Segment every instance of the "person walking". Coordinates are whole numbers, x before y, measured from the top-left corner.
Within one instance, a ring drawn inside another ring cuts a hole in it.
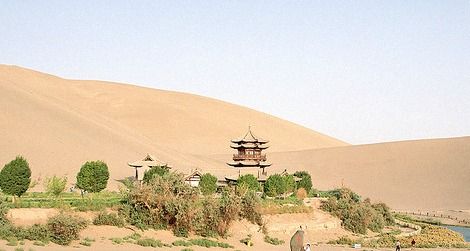
[[[401,244],[398,240],[396,243],[396,251],[400,251],[401,249]]]
[[[304,251],[311,251],[310,246],[310,245],[308,242],[306,246],[304,249]]]
[[[416,242],[414,238],[413,238],[411,243],[412,249],[413,251],[416,243]]]

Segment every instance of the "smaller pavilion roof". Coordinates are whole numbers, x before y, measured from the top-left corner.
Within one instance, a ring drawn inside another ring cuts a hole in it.
[[[168,164],[156,158],[153,155],[149,154],[148,153],[144,159],[132,162],[129,162],[128,165],[133,168],[151,167],[162,166],[166,166],[169,168],[171,168]]]
[[[188,180],[193,177],[198,175],[199,176],[201,177],[203,174],[197,169],[195,170],[189,174],[184,177],[185,182],[187,180]]]

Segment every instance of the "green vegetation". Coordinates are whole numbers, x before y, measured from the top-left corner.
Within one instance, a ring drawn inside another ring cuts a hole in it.
[[[129,193],[126,200],[127,202],[122,208],[121,213],[126,216],[129,223],[143,229],[149,228],[162,229],[172,229],[175,235],[180,236],[187,236],[191,232],[204,236],[212,236],[216,235],[225,236],[232,222],[237,219],[245,217],[249,220],[260,223],[261,216],[258,210],[257,200],[253,198],[254,193],[248,192],[241,194],[229,188],[223,191],[220,198],[200,197],[198,189],[192,187],[185,183],[181,174],[173,173],[168,173],[161,176],[156,176],[146,184],[132,189]]]
[[[286,194],[287,193],[293,192],[295,189],[296,184],[295,183],[294,176],[290,175],[285,175],[275,174],[270,176],[269,176],[264,185],[264,191],[267,196],[274,197]]]
[[[6,202],[10,208],[59,208],[63,209],[74,208],[79,211],[100,211],[112,207],[119,207],[122,203],[123,198],[121,194],[114,192],[109,192],[103,191],[99,193],[93,194],[93,199],[91,199],[91,195],[84,195],[83,197],[76,193],[63,193],[59,201],[53,198],[44,193],[34,192],[32,193],[28,192],[23,195],[20,200],[13,201],[8,198]]]
[[[297,189],[303,188],[306,190],[307,194],[310,193],[311,190],[313,185],[312,186],[312,182],[311,175],[306,171],[298,171],[294,173],[295,178],[296,177],[300,178],[302,179],[298,182],[297,183]]]
[[[109,225],[113,226],[124,227],[126,223],[124,219],[117,214],[115,213],[111,213],[101,212],[94,218],[93,223],[95,225]]]
[[[144,175],[143,180],[144,183],[148,183],[151,180],[156,176],[162,176],[168,173],[169,173],[169,168],[166,166],[154,166],[156,167],[151,167],[149,170],[145,171]]]
[[[4,166],[0,173],[0,187],[5,194],[11,195],[15,195],[19,197],[25,193],[29,187],[31,180],[31,171],[28,163],[26,159],[21,156],[17,156],[16,158]]]
[[[303,201],[295,196],[291,196],[281,199],[265,199],[261,201],[261,205],[260,212],[262,214],[274,214],[295,213],[307,213],[313,211],[312,207],[304,205]]]
[[[87,161],[81,168],[77,176],[77,182],[76,186],[82,190],[88,192],[92,193],[96,193],[101,191],[106,188],[109,177],[109,172],[106,163],[99,161]]]
[[[240,176],[237,181],[237,189],[245,189],[245,188],[249,190],[254,191],[256,192],[261,190],[261,187],[257,179],[254,175],[250,174],[247,174]]]
[[[165,245],[159,240],[158,240],[151,238],[145,238],[143,239],[138,239],[136,242],[136,244],[141,246],[148,247],[162,247]]]
[[[346,188],[342,188],[333,192],[331,197],[321,205],[321,209],[331,213],[341,219],[344,227],[349,230],[355,233],[365,234],[367,229],[369,229],[375,232],[379,232],[383,229],[385,225],[390,225],[394,223],[389,209],[384,203],[376,204],[371,204],[368,199],[362,202],[357,194]]]
[[[264,185],[264,191],[267,196],[274,197],[283,194],[287,191],[287,187],[286,183],[284,179],[281,175],[277,174],[269,176]]]
[[[47,194],[50,194],[56,197],[58,197],[64,192],[67,182],[67,178],[65,177],[61,178],[54,175],[54,176],[50,178],[46,178],[44,184],[45,190]]]
[[[51,233],[51,241],[60,245],[69,245],[72,240],[78,240],[80,231],[84,229],[87,225],[87,223],[84,219],[70,215],[60,214],[56,216],[51,218],[50,218],[47,224],[48,228]]]
[[[91,238],[88,237],[84,238],[84,239],[80,241],[80,244],[84,246],[91,246],[94,241],[95,243],[95,240]]]
[[[203,195],[210,195],[215,193],[217,189],[217,177],[216,177],[209,173],[208,173],[201,175],[201,179],[199,183],[199,188]]]
[[[284,240],[281,240],[277,238],[271,237],[267,235],[265,235],[264,240],[267,243],[274,245],[280,245],[284,244]]]

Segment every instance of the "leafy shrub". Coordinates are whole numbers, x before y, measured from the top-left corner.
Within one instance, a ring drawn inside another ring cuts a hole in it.
[[[177,240],[173,242],[172,245],[175,246],[190,246],[192,245],[191,242],[182,240]]]
[[[265,235],[264,240],[267,243],[274,245],[280,245],[284,244],[284,240],[281,240],[277,238],[268,236],[269,235]]]
[[[52,234],[50,230],[46,225],[35,224],[25,230],[25,234],[24,238],[29,240],[36,241],[41,241],[47,243],[50,239]]]
[[[284,193],[288,192],[286,193],[294,192],[296,188],[296,183],[293,175],[287,175],[283,176],[284,181],[286,190]]]
[[[197,238],[199,239],[194,239],[190,240],[191,244],[199,246],[208,248],[213,247],[229,248],[233,248],[233,246],[223,242],[219,242],[204,238]]]
[[[44,184],[44,188],[45,186],[46,193],[51,194],[56,197],[57,197],[63,192],[64,192],[67,182],[67,177],[65,177],[61,178],[54,175],[54,176],[50,178],[46,178]]]
[[[386,218],[391,216],[390,212],[387,206],[383,204],[371,204],[369,199],[367,199],[363,202],[360,201],[360,197],[349,189],[344,188],[335,191],[334,189],[327,201],[322,203],[321,209],[327,211],[340,218],[344,227],[352,232],[357,233],[365,234],[368,228],[369,229],[375,232],[380,232],[388,222],[393,222],[393,218]]]
[[[120,213],[126,216],[128,222],[142,229],[152,228],[157,229],[172,229],[176,236],[187,236],[191,233],[195,233],[202,236],[225,236],[232,222],[242,217],[246,217],[249,221],[261,222],[261,215],[258,211],[259,205],[259,201],[254,192],[248,192],[242,195],[235,192],[233,188],[227,188],[222,191],[220,198],[206,197],[202,197],[197,189],[192,187],[184,182],[182,175],[177,173],[168,173],[162,176],[155,176],[149,183],[145,183],[141,186],[133,188],[129,192],[125,203],[121,209]]]
[[[77,176],[77,182],[76,186],[81,189],[87,192],[96,193],[94,192],[99,192],[106,188],[109,177],[108,165],[102,161],[88,161],[82,166]]]
[[[237,181],[237,187],[240,188],[244,187],[245,188],[252,191],[260,191],[261,189],[261,187],[257,179],[254,175],[250,174],[247,174],[240,176]]]
[[[306,171],[298,171],[294,173],[295,178],[296,177],[301,178],[301,180],[297,182],[297,189],[303,188],[306,190],[307,194],[310,193],[310,192],[312,188],[312,182],[311,175]]]
[[[260,199],[256,194],[256,193],[252,191],[248,191],[242,196],[241,205],[241,211],[240,213],[242,217],[246,219],[252,223],[257,224],[260,226],[263,224],[262,219],[260,207]]]
[[[274,197],[283,194],[287,191],[287,186],[285,180],[282,176],[278,174],[274,174],[274,175],[269,176],[264,185],[264,191],[267,196]]]
[[[72,240],[78,240],[80,231],[84,229],[87,224],[85,220],[81,218],[74,216],[62,214],[57,215],[57,216],[50,218],[47,224],[49,230],[52,234],[51,241],[60,245],[69,245]]]
[[[209,173],[207,173],[202,175],[199,183],[199,187],[203,195],[210,195],[216,192],[217,188],[217,177],[216,177]]]
[[[9,195],[15,195],[19,197],[25,193],[29,187],[31,180],[31,171],[28,163],[26,159],[21,156],[17,156],[16,158],[4,166],[0,173],[0,186],[3,192]]]
[[[169,168],[166,166],[154,166],[156,167],[151,167],[149,170],[145,171],[143,179],[144,184],[145,183],[147,183],[156,176],[164,176],[164,175],[169,173]]]
[[[121,227],[125,226],[125,221],[123,218],[119,217],[119,215],[115,213],[109,213],[109,214],[105,212],[101,212],[94,218],[93,223],[95,225],[108,225]]]
[[[159,240],[158,240],[151,238],[145,238],[143,239],[138,239],[136,243],[138,245],[146,247],[162,247],[163,245],[163,243]]]
[[[332,244],[345,245],[349,245],[349,246],[355,243],[355,241],[354,241],[347,236],[341,236],[340,238],[336,240],[332,240],[328,241],[328,244]]]

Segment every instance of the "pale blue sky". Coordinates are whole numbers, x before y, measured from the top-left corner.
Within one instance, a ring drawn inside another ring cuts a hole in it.
[[[422,1],[136,1],[0,1],[0,63],[18,65],[73,79],[97,79],[131,83],[163,89],[183,91],[211,97],[246,106],[281,117],[354,144],[411,139],[470,135],[470,0]]]

